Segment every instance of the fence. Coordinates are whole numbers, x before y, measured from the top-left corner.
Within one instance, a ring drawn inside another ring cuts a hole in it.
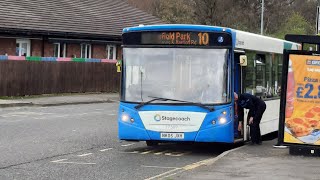
[[[120,73],[117,73],[116,68],[115,61],[97,60],[79,60],[79,59],[68,61],[70,60],[62,60],[59,62],[54,62],[54,60],[49,58],[33,59],[28,57],[24,59],[18,58],[6,59],[0,56],[0,96],[13,96],[36,95],[42,94],[65,93],[100,92],[119,92]],[[71,62],[76,61],[78,62]]]

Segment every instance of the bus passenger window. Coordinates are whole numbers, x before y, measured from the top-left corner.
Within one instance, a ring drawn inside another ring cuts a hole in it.
[[[280,91],[281,77],[282,55],[268,53],[264,54],[259,54],[255,52],[251,51],[247,51],[246,54],[248,58],[248,66],[242,68],[243,92],[249,93],[264,99],[279,97],[280,93],[278,92]]]

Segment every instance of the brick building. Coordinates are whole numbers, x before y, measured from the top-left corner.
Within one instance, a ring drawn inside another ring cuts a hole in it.
[[[157,18],[133,7],[128,4],[123,0],[49,0],[24,0],[20,1],[14,0],[5,0],[0,2],[0,55],[19,56],[64,57],[90,58],[105,59],[117,59],[121,58],[121,35],[123,27],[135,26],[142,24],[161,24],[162,22]]]

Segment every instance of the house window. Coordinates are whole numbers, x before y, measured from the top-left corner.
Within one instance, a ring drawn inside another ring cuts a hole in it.
[[[107,59],[110,59],[115,60],[116,58],[116,46],[114,45],[107,45]]]
[[[91,58],[91,44],[81,44],[81,58]]]
[[[30,45],[31,47],[30,43],[31,44],[29,39],[17,39],[16,42],[16,56],[30,56]]]
[[[54,44],[54,48],[53,57],[66,57],[66,43],[54,43],[53,46]]]

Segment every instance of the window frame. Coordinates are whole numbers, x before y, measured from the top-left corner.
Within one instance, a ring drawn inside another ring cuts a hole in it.
[[[23,56],[22,53],[22,44],[25,43],[27,44],[26,55],[26,56],[30,56],[31,54],[31,43],[30,39],[16,39],[16,47],[17,49],[17,44],[19,44],[19,51],[17,56]]]
[[[80,43],[80,48],[81,52],[80,53],[80,57],[83,58],[90,59],[92,55],[92,45],[87,43],[82,43],[81,45]],[[85,51],[84,53],[84,57],[83,54],[83,50]]]
[[[108,46],[107,44],[106,51],[107,59],[114,60],[116,60],[116,54],[117,50],[116,47],[117,49],[116,45],[113,45],[109,44]],[[113,55],[112,59],[109,58],[110,54],[110,50],[112,46],[113,48]]]
[[[251,51],[247,50],[245,54],[247,55],[248,59],[248,66],[242,69],[242,83],[241,92],[248,92],[249,89],[253,95],[258,96],[265,100],[280,99],[280,94],[278,93],[278,89],[280,85],[279,78],[279,74],[281,77],[281,69],[279,69],[279,61],[281,61],[283,55],[282,54],[266,52],[255,51]],[[267,89],[266,94],[261,96],[256,92],[258,83],[260,87],[262,81],[262,88]],[[256,57],[260,57],[264,57],[263,65],[257,65],[256,61]],[[262,76],[265,79],[257,79]],[[259,70],[259,68],[264,68],[264,70]],[[272,82],[269,85],[268,81]],[[252,85],[254,89],[250,88]],[[273,74],[277,72],[277,75]]]

